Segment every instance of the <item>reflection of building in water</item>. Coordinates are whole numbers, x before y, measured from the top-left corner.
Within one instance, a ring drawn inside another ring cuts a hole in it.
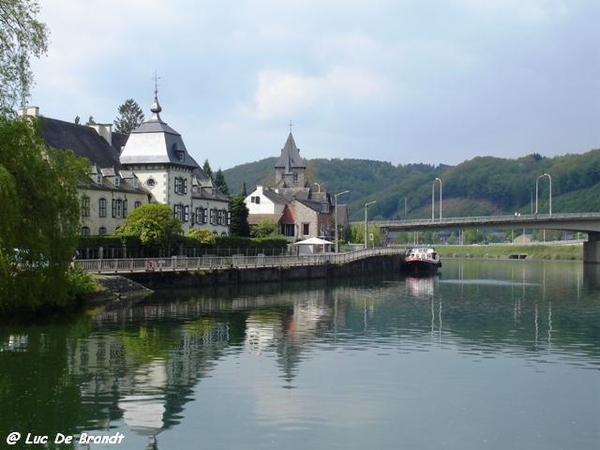
[[[209,370],[213,361],[218,358],[223,348],[228,345],[228,327],[226,323],[209,320],[200,320],[175,327],[158,324],[142,324],[134,331],[125,331],[118,333],[95,333],[84,339],[76,340],[74,348],[70,351],[69,372],[80,380],[85,424],[86,429],[107,429],[111,421],[121,417],[130,429],[141,435],[154,436],[162,430],[178,423],[178,415],[190,398],[193,387]]]
[[[133,379],[134,384],[131,387],[132,394],[126,394],[118,400],[118,407],[122,411],[124,420],[131,429],[141,434],[154,436],[163,428],[163,416],[165,412],[165,399],[164,390],[168,383],[166,361],[161,359],[156,359],[137,369]]]
[[[249,314],[246,320],[246,346],[254,353],[261,353],[267,351],[275,351],[278,356],[277,361],[284,374],[286,381],[290,384],[294,376],[294,369],[300,360],[301,353],[305,342],[313,340],[318,331],[319,327],[325,328],[331,317],[331,308],[326,303],[323,290],[310,291],[305,299],[294,301],[291,309],[264,310],[258,309]]]

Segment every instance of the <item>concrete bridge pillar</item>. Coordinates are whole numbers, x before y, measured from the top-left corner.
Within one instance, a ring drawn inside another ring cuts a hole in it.
[[[596,232],[588,232],[588,239],[583,245],[583,263],[600,263],[600,233]]]

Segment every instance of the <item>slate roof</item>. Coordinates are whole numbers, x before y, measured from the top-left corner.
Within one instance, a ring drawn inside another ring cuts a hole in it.
[[[282,195],[278,193],[271,189],[263,189],[263,195],[273,202],[275,204],[280,205],[284,205],[288,203],[288,200]]]
[[[41,133],[46,145],[57,149],[66,150],[71,150],[77,155],[88,159],[92,165],[96,165],[100,167],[113,167],[119,169],[123,168],[119,160],[119,151],[111,145],[93,129],[87,126],[44,117],[40,119],[41,121]]]
[[[151,118],[132,131],[120,156],[121,162],[126,165],[139,163],[150,164],[154,163],[171,164],[189,167],[194,169],[199,167],[198,163],[190,156],[180,134],[163,121],[160,116],[162,109],[155,95],[154,103],[151,108],[153,114]]]
[[[306,168],[306,165],[303,159],[300,155],[292,134],[291,131],[288,136],[287,140],[284,146],[281,151],[281,155],[275,165],[275,168],[284,168],[285,173],[291,173],[293,168]]]
[[[315,211],[316,212],[320,213],[324,213],[323,209],[326,203],[322,202],[316,202],[308,200],[302,199],[297,198],[296,201]]]

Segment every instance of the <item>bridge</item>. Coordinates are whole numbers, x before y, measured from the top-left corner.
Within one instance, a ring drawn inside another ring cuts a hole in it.
[[[571,231],[587,233],[588,238],[583,247],[583,263],[600,263],[600,213],[556,213],[554,214],[525,214],[490,216],[460,217],[449,217],[428,219],[408,220],[372,221],[368,223],[378,227],[385,233],[391,231],[411,231],[453,229],[467,229],[480,228],[503,229],[522,228]]]

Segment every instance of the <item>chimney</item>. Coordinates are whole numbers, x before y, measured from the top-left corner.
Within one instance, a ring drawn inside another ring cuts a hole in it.
[[[112,145],[112,124],[88,124],[88,126],[92,128],[101,136],[107,141],[109,145]]]
[[[22,117],[39,117],[39,107],[35,106],[28,106],[30,107],[25,107],[18,110],[18,115]]]

